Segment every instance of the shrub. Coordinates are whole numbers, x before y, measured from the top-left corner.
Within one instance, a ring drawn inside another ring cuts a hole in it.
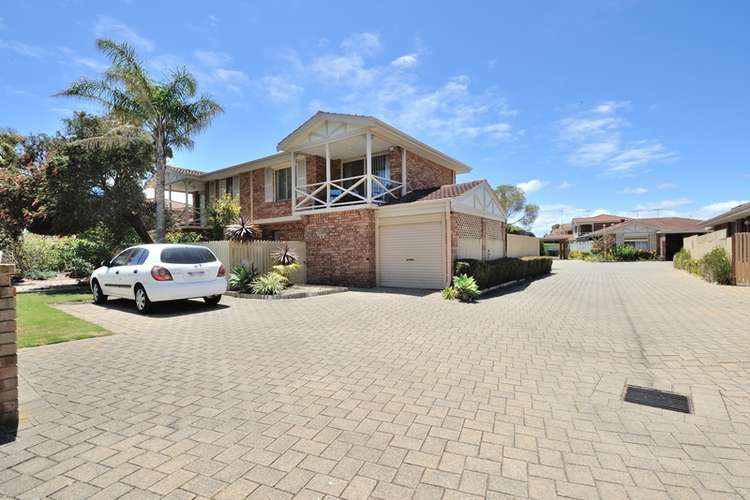
[[[274,272],[270,272],[256,278],[252,283],[251,289],[254,294],[269,295],[276,295],[284,289],[286,284],[283,276]]]
[[[50,271],[30,271],[25,274],[26,278],[33,280],[45,280],[50,279],[56,276],[58,272]]]
[[[70,277],[79,279],[89,277],[94,269],[94,265],[87,261],[79,257],[75,257],[67,261],[67,265],[65,271]]]
[[[616,261],[633,261],[638,260],[639,256],[639,250],[635,248],[635,246],[622,244],[624,245],[616,245],[612,247],[611,254],[612,259]]]
[[[238,201],[228,193],[222,197],[215,201],[213,205],[209,208],[208,215],[208,221],[212,228],[212,237],[218,240],[224,239],[225,233],[225,229],[234,221],[240,217],[241,210]]]
[[[590,252],[585,252],[577,250],[574,250],[569,253],[569,258],[572,259],[579,259],[584,260],[591,256]]]
[[[703,257],[700,261],[700,274],[708,281],[723,284],[729,284],[731,281],[731,273],[732,271],[730,259],[725,249],[717,247],[712,250]]]
[[[462,259],[456,263],[456,275],[465,274],[475,279],[480,290],[496,285],[520,279],[542,276],[551,272],[552,261],[551,257],[525,257],[523,258],[504,258],[488,261],[483,261],[472,259]]]
[[[21,274],[30,278],[33,272],[54,274],[64,271],[65,266],[63,254],[64,242],[63,238],[48,236],[43,236],[32,234],[25,234],[23,240],[21,247],[22,259],[22,267]]]
[[[203,237],[201,233],[197,232],[175,231],[171,231],[166,234],[165,237],[167,243],[179,244],[190,243],[195,243],[203,241]]]
[[[452,287],[455,292],[455,296],[462,302],[472,302],[480,296],[479,288],[474,278],[464,274],[462,275],[453,277],[453,283]]]
[[[454,300],[458,298],[458,293],[456,289],[452,286],[447,286],[449,287],[444,288],[441,292],[442,297],[447,300]]]
[[[700,274],[700,265],[698,261],[694,260],[687,249],[683,248],[673,256],[673,266],[678,269],[684,270],[693,274]]]
[[[257,270],[253,264],[248,268],[242,265],[237,265],[231,271],[230,276],[228,281],[230,289],[235,291],[244,292],[250,291],[252,283],[258,276]]]

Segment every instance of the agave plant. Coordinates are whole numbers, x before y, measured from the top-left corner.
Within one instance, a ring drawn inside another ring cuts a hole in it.
[[[232,269],[228,280],[230,289],[235,291],[246,292],[250,290],[252,283],[258,276],[257,270],[253,264],[249,268],[239,264]]]
[[[269,272],[256,278],[251,285],[251,289],[254,294],[267,295],[277,295],[285,288],[286,282],[284,277],[279,274],[273,272]]]
[[[230,240],[240,242],[248,242],[260,237],[261,233],[260,228],[256,225],[249,223],[241,215],[233,224],[228,225],[225,231],[226,237]]]
[[[272,252],[271,256],[277,262],[282,265],[290,265],[295,263],[299,260],[299,256],[294,250],[290,248],[288,242],[283,242]]]

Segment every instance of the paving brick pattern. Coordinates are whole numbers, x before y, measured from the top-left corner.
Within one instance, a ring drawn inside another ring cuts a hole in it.
[[[25,350],[20,353],[22,426],[17,441],[0,447],[0,495],[24,498],[349,498],[573,498],[577,499],[750,498],[750,289],[716,287],[660,263],[606,264],[556,262],[554,275],[473,305],[447,303],[436,297],[370,292],[353,292],[294,301],[225,301],[230,307],[205,311],[199,306],[171,309],[156,317],[140,317],[129,307],[65,306],[66,310],[106,326],[120,335]],[[625,382],[690,394],[695,413],[688,415],[623,403],[621,397]]]

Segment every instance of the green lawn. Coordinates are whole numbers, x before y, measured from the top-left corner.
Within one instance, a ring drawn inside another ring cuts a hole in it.
[[[108,331],[101,327],[79,319],[54,308],[51,304],[66,302],[87,302],[92,300],[91,294],[81,293],[60,293],[56,294],[40,293],[24,293],[16,295],[17,313],[17,340],[19,348],[30,347],[100,336],[109,335]]]

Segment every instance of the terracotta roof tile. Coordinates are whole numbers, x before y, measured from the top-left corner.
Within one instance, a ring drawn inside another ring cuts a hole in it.
[[[445,185],[438,187],[415,190],[408,193],[404,196],[388,203],[389,204],[400,204],[421,201],[434,200],[458,197],[477,186],[485,182],[484,180],[477,180],[468,182],[455,184]]]

